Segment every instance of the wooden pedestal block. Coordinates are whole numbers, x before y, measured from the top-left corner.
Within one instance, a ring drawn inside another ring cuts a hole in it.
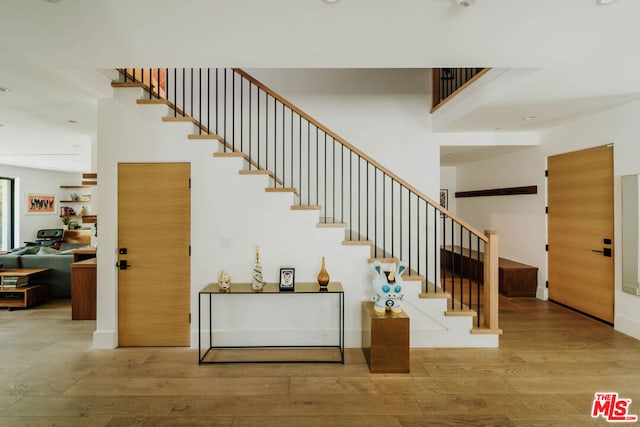
[[[403,312],[397,315],[388,312],[384,315],[379,315],[374,312],[373,302],[362,302],[362,350],[372,373],[409,373],[409,342],[410,326],[409,317]]]

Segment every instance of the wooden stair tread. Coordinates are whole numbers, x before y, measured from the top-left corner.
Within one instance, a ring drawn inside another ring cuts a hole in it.
[[[111,86],[114,88],[123,88],[136,87],[143,88],[144,86],[142,83],[138,82],[111,82]]]
[[[348,224],[335,219],[336,218],[327,217],[329,218],[320,218],[320,221],[315,225],[319,228],[346,228]]]
[[[477,315],[476,311],[468,309],[454,310],[450,310],[450,309],[445,312],[445,316],[452,317],[462,317],[467,316],[472,317],[476,317]]]
[[[265,187],[265,192],[277,192],[296,193],[297,195],[297,189],[292,187],[267,187],[266,189]]]
[[[373,241],[367,240],[343,240],[342,244],[346,246],[373,246]]]
[[[245,157],[244,153],[236,152],[215,152],[217,153],[213,153],[213,157],[218,158],[245,158]]]
[[[443,291],[439,288],[437,292],[430,291],[432,292],[422,292],[419,294],[419,298],[424,299],[430,299],[439,298],[450,299],[451,297],[450,293]]]
[[[246,170],[240,170],[239,173],[241,175],[271,175],[271,172],[267,170],[263,169],[252,169],[248,170],[244,169]]]
[[[171,104],[168,100],[164,99],[161,99],[153,98],[151,99],[138,99],[137,98],[136,103],[140,105],[165,105],[169,106]]]
[[[503,330],[499,328],[497,329],[493,329],[480,327],[480,328],[475,327],[470,330],[471,335],[472,334],[476,334],[481,335],[481,334],[488,335],[492,334],[501,335],[503,334]]]
[[[292,207],[291,205],[291,210],[319,210],[322,208],[318,205],[293,205]]]
[[[426,280],[424,276],[423,275],[413,274],[406,274],[402,276],[402,277],[404,281],[419,281],[423,283],[424,284]]]
[[[223,143],[223,139],[221,137],[214,133],[204,133],[202,134],[190,134],[188,135],[188,139],[193,140],[217,140]]]
[[[197,124],[197,120],[191,117],[187,116],[164,116],[166,117],[162,117],[162,121],[165,122],[190,122],[194,124]]]
[[[395,257],[372,257],[368,259],[368,263],[373,263],[376,261],[378,261],[382,263],[394,263],[396,264],[400,262],[399,258]]]

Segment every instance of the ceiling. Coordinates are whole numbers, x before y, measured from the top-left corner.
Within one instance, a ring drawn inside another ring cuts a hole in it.
[[[607,6],[597,6],[595,0],[479,0],[471,7],[456,6],[452,0],[342,0],[334,5],[318,0],[183,0],[0,0],[0,86],[11,90],[0,95],[0,163],[72,171],[92,170],[91,153],[97,139],[97,99],[110,96],[109,80],[97,70],[126,66],[215,66],[293,68],[415,68],[481,66],[508,71],[471,101],[432,118],[437,132],[486,132],[539,131],[562,122],[639,97],[640,81],[634,71],[640,69],[637,42],[640,38],[640,0],[622,0]],[[470,149],[480,157],[497,148]],[[536,116],[536,120],[524,121],[525,116]]]

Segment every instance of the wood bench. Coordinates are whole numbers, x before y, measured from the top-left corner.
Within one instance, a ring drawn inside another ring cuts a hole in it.
[[[537,276],[538,268],[536,267],[504,258],[499,258],[499,291],[504,295],[510,297],[535,297],[537,289]],[[463,277],[475,279],[477,274],[480,283],[483,283],[484,259],[484,254],[467,248],[462,248],[458,246],[449,246],[441,248],[441,266],[449,271],[455,268],[455,273],[459,274],[461,270],[459,266],[463,265],[462,272]]]

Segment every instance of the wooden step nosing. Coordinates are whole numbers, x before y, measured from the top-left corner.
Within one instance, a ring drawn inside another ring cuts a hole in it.
[[[399,258],[393,257],[372,257],[368,259],[368,263],[373,263],[377,261],[381,263],[394,263],[396,264],[400,262]]]
[[[111,82],[111,86],[114,88],[144,88],[143,84],[139,82]]]
[[[221,142],[223,142],[222,141],[221,137],[213,133],[209,133],[205,134],[190,134],[186,137],[191,140],[217,140]]]
[[[290,209],[293,210],[298,210],[302,211],[307,210],[318,211],[322,208],[320,206],[314,205],[292,205]]]
[[[450,299],[451,295],[447,292],[422,292],[418,295],[420,299]]]
[[[345,240],[341,243],[346,246],[373,246],[374,242],[369,240]]]
[[[484,335],[501,335],[503,334],[503,330],[499,328],[495,329],[485,328],[472,328],[470,331],[471,334]]]
[[[253,169],[247,170],[249,169],[243,169],[245,170],[240,170],[239,173],[241,175],[270,175],[270,171],[263,169]]]
[[[243,158],[246,156],[242,153],[238,152],[215,152],[214,154],[213,152],[213,157],[220,158]]]
[[[297,193],[297,189],[292,187],[267,187],[266,189],[265,187],[265,192],[282,193]]]
[[[169,106],[170,102],[165,99],[161,99],[153,98],[151,99],[138,99],[137,98],[136,103],[140,105],[164,105]]]
[[[320,222],[316,224],[316,227],[321,228],[343,228],[347,227],[347,223],[339,223],[337,222],[331,223]]]
[[[477,315],[476,311],[465,309],[467,310],[448,310],[445,312],[445,316],[452,317],[476,317]]]

